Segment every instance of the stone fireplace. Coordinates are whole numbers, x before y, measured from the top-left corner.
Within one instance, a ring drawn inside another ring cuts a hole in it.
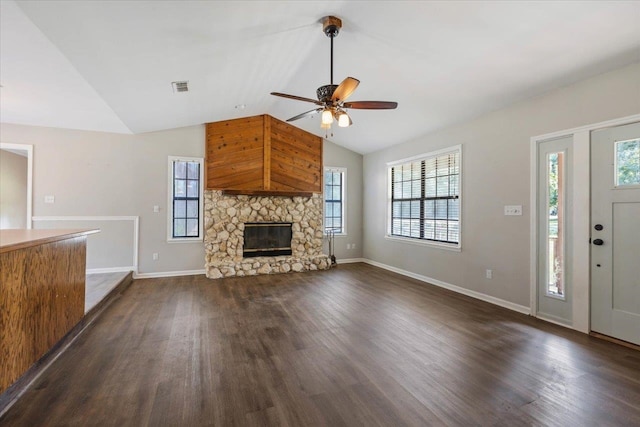
[[[227,195],[221,191],[207,190],[205,194],[205,238],[206,274],[208,278],[214,278],[308,271],[329,269],[331,265],[327,255],[322,252],[323,235],[322,226],[322,195],[316,194],[306,197]],[[288,238],[286,228],[290,229],[290,240],[289,247],[282,245]],[[262,243],[256,244],[256,236],[264,238]],[[275,229],[279,227],[278,236],[274,237]],[[244,235],[248,228],[250,234]]]

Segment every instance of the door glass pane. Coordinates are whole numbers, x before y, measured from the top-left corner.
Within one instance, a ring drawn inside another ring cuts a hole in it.
[[[616,186],[636,185],[640,185],[640,139],[634,139],[636,140],[621,141],[616,143]]]
[[[547,222],[548,255],[547,264],[547,295],[565,297],[564,280],[564,200],[565,196],[564,177],[564,152],[556,152],[547,155],[547,211],[548,215]]]

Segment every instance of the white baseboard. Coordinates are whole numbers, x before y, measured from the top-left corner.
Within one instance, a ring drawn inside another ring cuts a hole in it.
[[[128,266],[124,267],[120,267],[100,268],[88,269],[86,270],[86,274],[110,273],[117,272],[128,272],[135,271],[135,267],[133,266]]]
[[[576,329],[571,325],[566,320],[557,318],[553,316],[540,313],[538,313],[535,317],[541,320],[560,326],[571,329]],[[587,333],[589,332],[584,332]]]
[[[338,265],[343,264],[355,263],[366,262],[364,258],[353,258],[349,259],[337,259],[337,263]]]
[[[136,279],[153,278],[174,277],[179,276],[202,275],[206,274],[203,268],[202,270],[195,270],[173,271],[164,272],[142,273],[134,273],[133,278]]]
[[[362,262],[394,272],[412,278],[440,287],[468,296],[506,308],[517,312],[529,315],[531,311],[529,307],[513,303],[508,301],[471,290],[412,272],[367,259],[363,259]]]

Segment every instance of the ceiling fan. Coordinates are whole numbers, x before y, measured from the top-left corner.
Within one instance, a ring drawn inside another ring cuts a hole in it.
[[[289,122],[319,113],[321,113],[321,128],[328,130],[335,119],[340,127],[347,127],[351,125],[352,121],[347,112],[348,109],[368,109],[373,110],[394,109],[398,106],[397,102],[381,101],[358,101],[346,102],[347,98],[354,92],[360,82],[352,77],[347,77],[338,85],[333,85],[333,40],[338,34],[342,26],[342,22],[338,17],[328,16],[322,20],[324,34],[331,39],[330,85],[319,86],[316,92],[318,100],[271,91],[271,95],[307,102],[315,104],[316,108],[292,117],[286,121]]]

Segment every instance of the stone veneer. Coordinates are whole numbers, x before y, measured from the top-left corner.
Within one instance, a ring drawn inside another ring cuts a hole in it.
[[[225,195],[220,191],[205,191],[205,267],[207,277],[213,279],[225,277],[294,272],[313,270],[324,270],[331,267],[329,257],[322,252],[323,241],[322,220],[323,199],[319,193],[309,197]],[[292,255],[283,256],[243,258],[243,235],[245,222],[292,222]]]

